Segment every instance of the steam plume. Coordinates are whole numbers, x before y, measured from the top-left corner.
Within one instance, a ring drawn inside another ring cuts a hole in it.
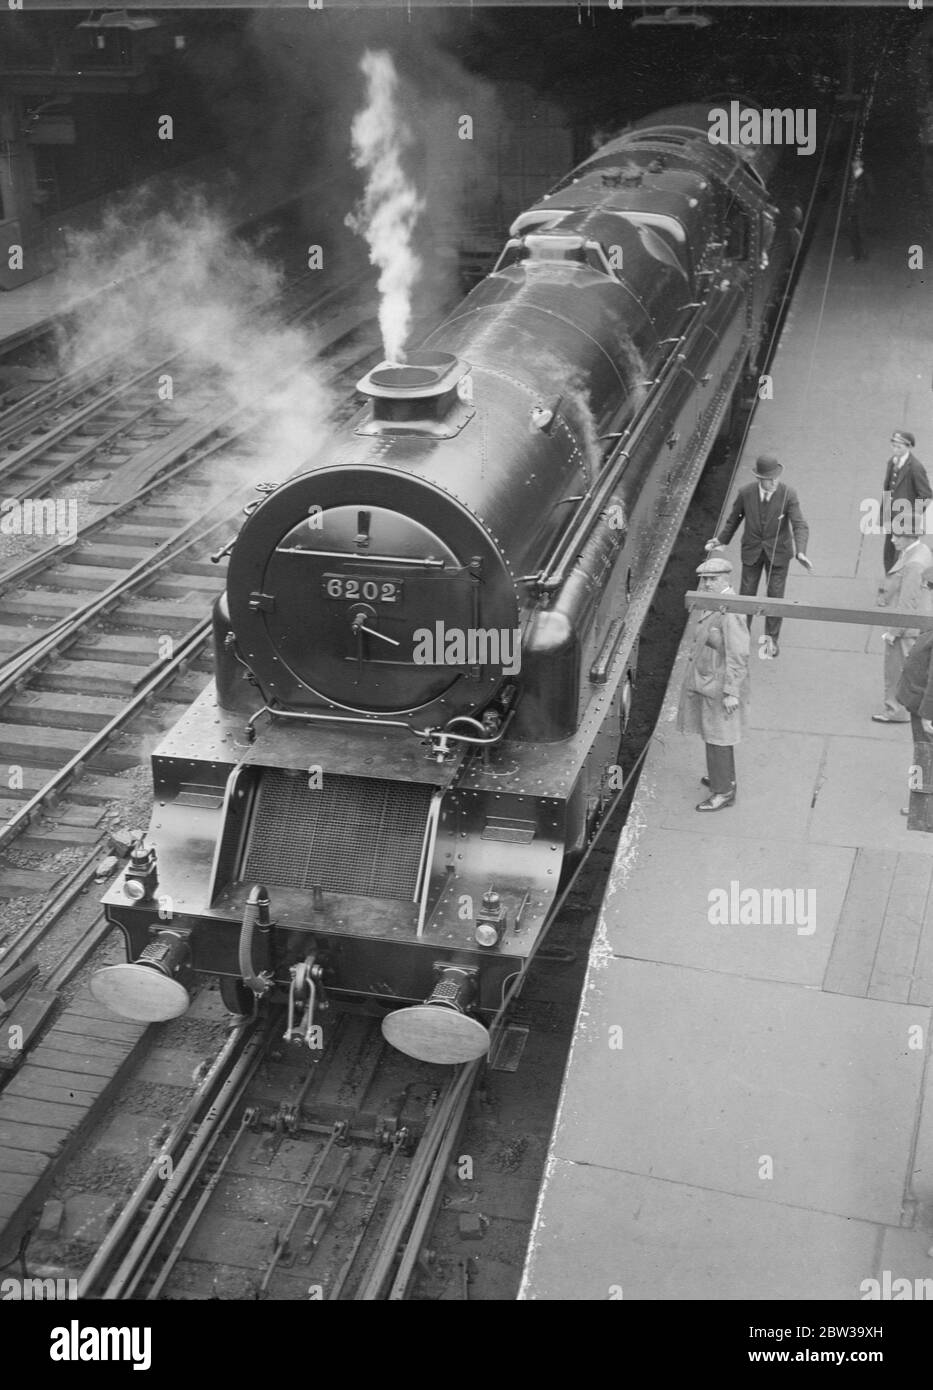
[[[182,210],[154,212],[143,200],[131,198],[118,210],[112,210],[99,230],[70,237],[66,299],[77,305],[74,335],[62,349],[63,365],[78,366],[100,354],[119,353],[126,364],[139,368],[167,354],[181,354],[171,369],[174,399],[182,411],[196,394],[200,410],[234,418],[245,432],[235,449],[214,457],[217,497],[229,496],[230,488],[260,479],[281,479],[312,460],[331,436],[328,417],[333,405],[314,330],[301,323],[286,323],[278,296],[283,288],[282,273],[233,235],[225,220],[196,197]]]
[[[380,297],[379,320],[386,359],[393,362],[405,361],[405,346],[412,320],[412,292],[422,264],[412,249],[412,232],[424,205],[403,169],[402,154],[412,143],[412,135],[397,106],[398,78],[390,55],[386,51],[366,51],[359,65],[367,80],[367,104],[352,120],[353,164],[369,173],[368,182],[361,204],[346,219],[347,225],[366,239],[370,249],[370,259],[381,271],[378,283]]]

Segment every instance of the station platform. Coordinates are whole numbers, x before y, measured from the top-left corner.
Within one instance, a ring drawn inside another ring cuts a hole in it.
[[[612,870],[594,941],[519,1295],[524,1300],[859,1300],[871,1294],[867,1280],[933,1279],[933,835],[909,831],[902,815],[912,754],[910,726],[872,723],[883,702],[881,627],[785,621],[778,660],[756,659],[761,617],[753,625],[749,728],[736,752],[738,800],[733,808],[699,816],[705,761],[701,739],[678,734],[674,720],[693,622],[688,626]],[[773,400],[759,403],[729,502],[761,452],[777,455],[810,523],[812,575],[792,561],[787,599],[871,609],[882,572],[882,538],[859,532],[861,500],[880,496],[892,429],[913,431],[920,460],[933,469],[929,271],[907,269],[913,216],[895,172],[880,178],[866,262],[851,263],[843,234],[832,257],[833,217],[818,226],[773,363]],[[793,889],[801,915],[789,925],[716,925],[710,895],[735,890]],[[727,550],[739,588],[738,538]]]

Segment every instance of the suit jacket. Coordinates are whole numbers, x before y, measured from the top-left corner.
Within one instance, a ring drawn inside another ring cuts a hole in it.
[[[896,698],[913,714],[921,718],[933,719],[933,629],[921,633],[906,659],[896,692]]]
[[[809,530],[801,511],[796,491],[784,483],[779,482],[766,507],[762,508],[757,480],[740,489],[728,519],[717,535],[723,545],[727,546],[744,518],[745,524],[741,544],[742,563],[753,564],[762,557],[770,564],[787,565],[796,553],[806,553],[809,536]]]
[[[879,586],[878,595],[878,606],[892,608],[901,612],[929,614],[933,609],[931,605],[931,592],[923,585],[922,576],[927,568],[933,566],[933,554],[927,544],[921,541],[899,554],[891,570]],[[916,628],[891,629],[899,638],[914,638],[919,634]]]
[[[925,468],[911,451],[900,470],[896,481],[892,487],[892,476],[894,464],[893,457],[889,459],[886,467],[884,481],[884,492],[891,495],[892,507],[895,500],[903,498],[912,504],[917,499],[931,499],[933,492]]]

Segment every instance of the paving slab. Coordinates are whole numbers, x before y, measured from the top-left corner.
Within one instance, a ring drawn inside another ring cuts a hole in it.
[[[655,823],[663,828],[758,842],[770,839],[805,843],[810,808],[825,753],[825,738],[809,734],[751,733],[736,749],[738,799],[735,806],[713,816],[696,813],[696,805],[708,795],[698,779],[706,772],[703,745],[698,737],[679,734],[670,723],[663,730],[666,757],[654,759],[650,753],[641,784],[648,782],[645,806]]]
[[[863,1296],[882,1301],[905,1301],[917,1299],[933,1302],[933,1231],[920,1229],[886,1228],[883,1233],[877,1260],[870,1276],[875,1279],[880,1287],[864,1289]],[[908,1280],[911,1288],[893,1287],[895,1280]]]
[[[913,746],[909,726],[878,726],[887,736],[886,740],[857,737],[829,739],[818,798],[810,818],[809,831],[811,837],[819,843],[894,849],[900,852],[928,856],[933,855],[933,835],[907,830],[907,819],[898,813],[908,802],[908,774],[913,761]]]
[[[869,645],[873,638],[877,642],[879,682],[881,678],[881,628],[875,629],[863,624],[787,619],[783,624],[780,642],[782,655],[771,667],[778,675],[797,657],[796,648],[810,648],[822,652],[834,650],[841,651],[864,652],[871,649]],[[797,602],[847,608],[876,609],[877,575],[856,580],[851,577],[855,557],[853,551],[853,563],[848,565],[843,576],[818,573],[808,576],[800,572],[799,567],[792,566],[787,585],[785,598]]]
[[[900,858],[896,851],[860,848],[856,852],[847,892],[834,938],[832,951],[823,982],[823,989],[828,992],[868,997],[876,957],[895,872]]]
[[[538,1220],[519,1298],[557,1300],[673,1300],[696,1299],[742,1300],[859,1299],[858,1279],[871,1276],[875,1262],[876,1228],[871,1224],[660,1180],[655,1177],[614,1172],[597,1166],[554,1159],[549,1165],[542,1192],[546,1207]]]
[[[931,1231],[929,1244],[933,1248],[933,1067],[928,1063],[909,1186],[911,1196],[925,1207],[924,1215]],[[929,1021],[923,1037],[930,1040],[931,1030]]]
[[[750,730],[784,731],[852,737],[889,744],[898,727],[873,723],[870,715],[880,707],[881,658],[863,652],[798,649],[787,662],[783,654],[776,661],[758,662],[752,670],[752,697],[749,719]]]
[[[928,855],[910,853],[898,855],[868,989],[868,997],[903,1002],[910,1002],[914,976],[914,968],[929,907],[933,859]],[[931,996],[915,1003],[933,1004]]]
[[[931,1011],[905,1005],[826,994],[816,989],[603,955],[584,999],[551,1149],[557,1157],[748,1196],[755,1199],[894,1225],[901,1224],[903,1196],[923,1078],[924,1053],[909,1047],[910,1026],[928,1030]]]
[[[608,901],[613,911],[605,918],[605,940],[616,955],[752,977],[819,986],[823,980],[854,862],[854,850],[802,843],[791,855],[783,842],[744,840],[710,834],[660,830],[635,844],[630,858],[621,857],[610,881]],[[775,888],[783,894],[780,900],[771,896]],[[616,905],[615,892],[623,894]]]

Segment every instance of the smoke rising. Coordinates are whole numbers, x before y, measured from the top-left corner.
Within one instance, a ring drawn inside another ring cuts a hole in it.
[[[346,224],[368,242],[371,262],[379,268],[379,322],[387,361],[403,362],[412,320],[412,296],[421,263],[412,246],[413,229],[425,205],[403,167],[403,152],[412,145],[412,133],[400,113],[398,101],[399,80],[389,53],[366,50],[359,65],[367,80],[367,104],[354,118],[352,125],[352,159],[357,168],[367,170],[368,180],[363,198],[355,211],[347,216]]]
[[[197,199],[184,211],[153,213],[140,199],[132,199],[118,211],[112,211],[99,231],[72,235],[68,247],[66,307],[73,309],[76,329],[63,349],[64,365],[79,367],[99,356],[118,352],[123,365],[140,369],[172,357],[160,370],[171,379],[166,410],[178,410],[180,423],[189,414],[216,416],[248,431],[236,445],[236,458],[214,456],[221,489],[263,479],[280,479],[313,461],[330,435],[327,418],[333,406],[314,333],[303,324],[286,322],[279,295],[284,287],[281,272],[233,234],[223,218]]]

